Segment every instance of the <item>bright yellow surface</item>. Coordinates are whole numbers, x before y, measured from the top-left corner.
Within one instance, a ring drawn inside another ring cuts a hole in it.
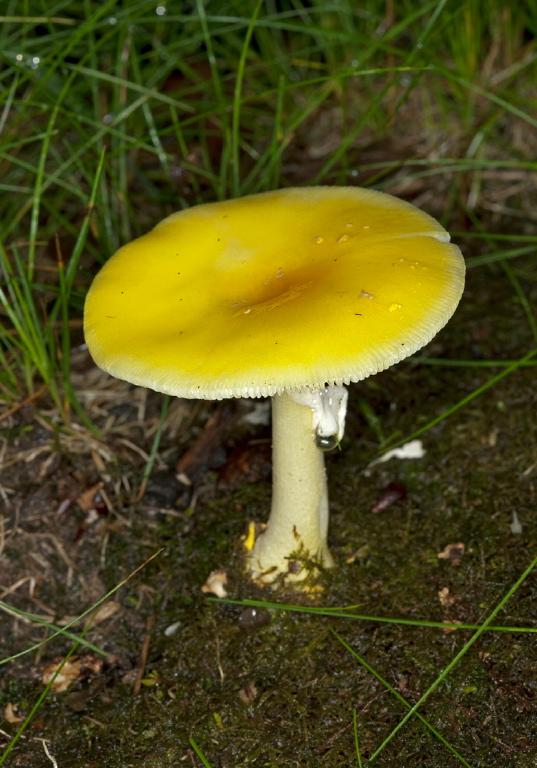
[[[96,276],[85,303],[85,335],[91,353],[98,365],[119,378],[179,396],[209,398],[268,395],[290,388],[356,381],[397,362],[426,344],[451,316],[462,293],[465,267],[459,249],[448,243],[449,236],[435,220],[409,204],[382,193],[350,187],[315,187],[279,191],[190,208],[167,218],[146,235],[121,248]]]

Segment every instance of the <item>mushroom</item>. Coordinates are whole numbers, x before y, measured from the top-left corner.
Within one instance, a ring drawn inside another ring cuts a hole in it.
[[[410,204],[380,192],[352,187],[314,187],[287,189],[197,206],[170,215],[149,233],[122,247],[97,274],[86,298],[84,326],[88,348],[98,366],[113,375],[138,385],[185,398],[273,397],[273,499],[268,525],[251,543],[248,560],[252,576],[261,581],[301,581],[311,572],[334,564],[327,545],[328,498],[323,449],[332,448],[343,435],[347,393],[343,385],[359,381],[394,364],[423,347],[451,317],[462,295],[465,265],[458,247],[449,243],[449,235],[437,221]]]

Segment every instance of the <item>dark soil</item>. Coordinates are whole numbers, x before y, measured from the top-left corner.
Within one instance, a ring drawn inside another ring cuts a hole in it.
[[[362,758],[370,757],[405,714],[407,708],[354,657],[338,636],[411,704],[416,703],[474,633],[470,630],[414,626],[274,610],[254,614],[250,608],[211,600],[200,590],[212,569],[226,568],[229,596],[317,606],[356,606],[360,615],[471,624],[482,623],[536,555],[537,398],[534,367],[519,368],[421,436],[427,453],[421,460],[392,460],[363,472],[379,451],[370,413],[385,436],[408,436],[496,375],[501,368],[420,365],[419,356],[350,389],[350,415],[342,450],[327,456],[332,505],[330,544],[338,567],[322,577],[323,590],[312,596],[257,589],[244,577],[240,541],[249,520],[266,520],[270,498],[269,427],[248,425],[242,417],[259,403],[171,403],[156,464],[144,496],[135,500],[159,418],[163,397],[108,380],[81,352],[76,359],[76,387],[101,435],[58,424],[43,395],[2,420],[4,524],[0,593],[3,602],[61,626],[90,607],[155,554],[159,553],[110,597],[84,637],[105,655],[78,646],[73,656],[80,661],[66,690],[48,693],[8,758],[7,765],[50,768],[43,739],[59,768],[202,765],[188,740],[193,738],[213,768],[239,768],[246,765],[313,768],[357,765],[353,718],[354,709]],[[530,633],[485,631],[420,708],[421,715],[474,767],[505,768],[535,765],[537,758],[537,645]],[[522,308],[500,266],[470,270],[467,291],[453,320],[422,354],[443,359],[512,360],[535,346]],[[44,689],[43,672],[70,652],[72,641],[60,637],[0,667],[1,740],[4,750]],[[373,763],[383,768],[453,768],[463,764],[414,716],[395,736]],[[0,625],[2,657],[20,653],[49,636],[52,630],[4,611]],[[535,628],[537,578],[532,571],[493,623]],[[529,303],[537,304],[537,264],[529,258],[515,264]],[[377,514],[370,511],[390,482],[403,485],[407,493]],[[194,483],[189,488],[177,479],[177,461]],[[80,634],[84,621],[71,628]],[[194,444],[199,452],[184,456]]]

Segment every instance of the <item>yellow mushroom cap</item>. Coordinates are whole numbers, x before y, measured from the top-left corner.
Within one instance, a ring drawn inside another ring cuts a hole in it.
[[[458,248],[449,243],[449,235],[434,219],[410,204],[383,193],[352,187],[290,188],[194,207],[169,216],[148,233],[118,250],[97,274],[86,299],[84,324],[87,344],[97,365],[119,378],[177,396],[213,399],[240,396],[268,396],[287,390],[355,382],[395,364],[425,345],[450,318],[459,302],[464,282],[464,261]]]

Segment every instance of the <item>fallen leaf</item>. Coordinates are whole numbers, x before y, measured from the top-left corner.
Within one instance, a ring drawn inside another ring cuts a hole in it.
[[[404,500],[407,496],[407,488],[401,484],[396,482],[391,482],[381,492],[376,502],[372,507],[371,511],[376,514],[383,511],[399,501]]]
[[[42,677],[43,684],[48,685],[54,677],[55,674],[58,673],[51,687],[52,691],[56,693],[61,693],[68,689],[71,684],[79,678],[80,672],[80,662],[73,658],[66,662],[62,661],[51,664],[45,670]],[[63,663],[60,673],[58,670]]]
[[[4,709],[4,719],[9,723],[18,723],[23,722],[24,718],[16,715],[16,711],[19,705],[16,704],[8,703]]]
[[[438,591],[438,595],[441,605],[445,607],[451,606],[455,603],[457,598],[449,594],[449,587],[445,587]]]
[[[47,666],[42,675],[42,680],[43,684],[48,685],[58,671],[58,673],[51,687],[54,693],[61,693],[68,689],[73,682],[93,676],[97,674],[102,670],[103,664],[103,660],[90,654],[87,654],[79,658],[71,657],[67,662],[63,659],[57,661]]]
[[[201,588],[202,592],[207,593],[212,593],[221,598],[227,597],[227,591],[225,587],[227,583],[227,574],[225,569],[217,569],[212,571],[204,584]]]
[[[271,470],[271,447],[269,443],[251,443],[247,440],[235,446],[219,472],[219,485],[228,489],[236,486],[241,483],[255,483],[269,478]]]
[[[195,484],[208,469],[214,469],[221,466],[225,463],[226,456],[223,447],[226,437],[232,430],[238,419],[228,407],[217,409],[208,419],[202,431],[195,441],[179,459],[176,466],[178,479],[185,485]]]
[[[118,601],[110,600],[101,605],[97,612],[88,618],[87,624],[91,622],[92,626],[99,624],[105,621],[117,612],[121,608],[121,604]]]
[[[85,491],[77,497],[76,501],[79,506],[86,514],[95,509],[94,503],[96,494],[103,488],[103,482],[100,482]]]
[[[415,439],[403,445],[388,451],[378,458],[374,460],[368,465],[367,470],[376,465],[388,461],[393,458],[404,459],[418,459],[423,457],[426,453],[421,440]]]
[[[460,542],[456,543],[448,544],[440,553],[436,554],[439,559],[448,559],[455,565],[459,565],[465,550],[465,544]]]

